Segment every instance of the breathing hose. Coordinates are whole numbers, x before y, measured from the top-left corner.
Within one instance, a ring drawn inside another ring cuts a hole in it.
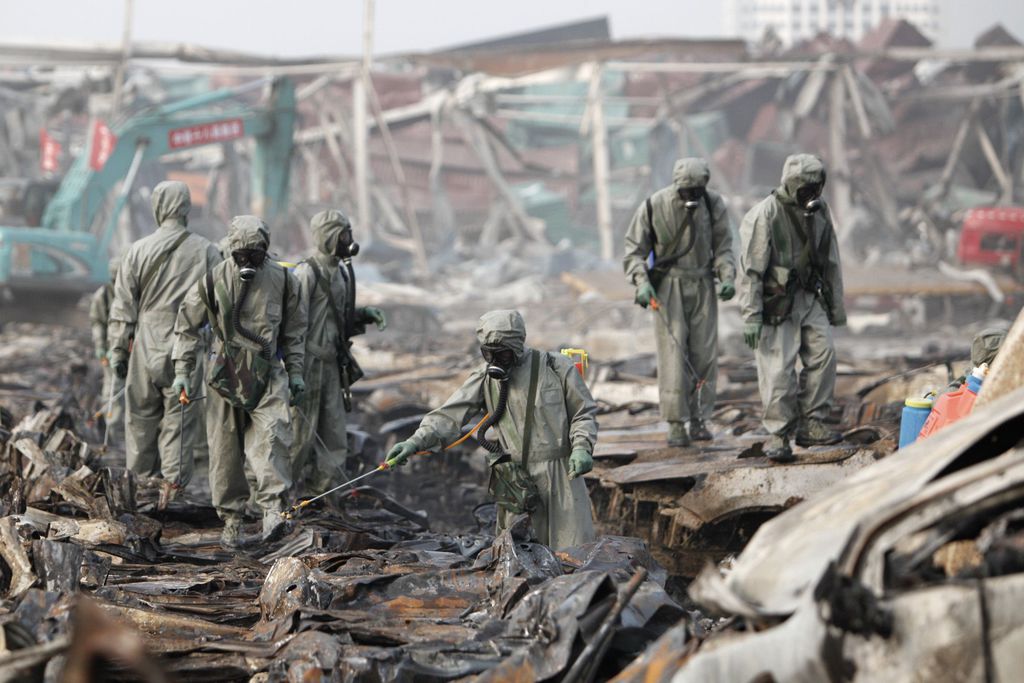
[[[499,394],[497,403],[494,410],[479,427],[477,434],[477,440],[481,447],[493,454],[499,454],[503,452],[500,444],[496,441],[488,440],[485,436],[487,429],[496,424],[504,414],[506,409],[509,389],[509,383],[506,375],[504,379],[499,379]]]
[[[265,360],[269,362],[273,355],[273,350],[269,341],[242,326],[240,322],[240,312],[247,298],[252,280],[242,279],[241,292],[237,301],[232,311],[231,321],[233,329],[244,338],[260,346],[261,348],[261,355]]]

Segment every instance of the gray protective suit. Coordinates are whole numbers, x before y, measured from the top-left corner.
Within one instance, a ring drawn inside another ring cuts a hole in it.
[[[345,410],[339,364],[350,343],[344,328],[349,317],[354,317],[353,334],[364,334],[367,321],[362,308],[350,312],[348,304],[349,287],[347,270],[335,255],[342,233],[351,226],[348,220],[340,211],[326,210],[313,217],[311,226],[318,251],[296,267],[294,273],[299,282],[302,301],[308,312],[304,375],[306,391],[292,412],[293,440],[291,455],[293,478],[299,484],[302,480],[302,473],[312,452],[315,458],[307,483],[307,494],[318,494],[342,480],[348,451]],[[314,437],[318,433],[323,446]]]
[[[562,356],[525,347],[526,326],[517,310],[487,312],[480,320],[476,335],[480,344],[500,345],[513,350],[519,360],[510,373],[507,409],[496,427],[499,442],[517,463],[523,464],[522,443],[531,367],[531,353],[541,353],[540,373],[535,403],[530,451],[527,458],[527,470],[541,492],[541,506],[531,517],[539,541],[556,549],[576,546],[595,540],[589,497],[583,479],[568,479],[569,456],[573,448],[582,448],[591,453],[597,437],[596,404],[572,361]],[[481,364],[443,405],[427,415],[411,439],[418,449],[437,451],[458,438],[462,427],[474,415],[492,411],[498,399],[498,385],[485,374],[486,364]],[[498,528],[503,530],[509,521],[499,515]]]
[[[843,282],[837,242],[829,208],[826,204],[814,215],[810,237],[817,256],[812,260],[806,247],[804,211],[796,200],[797,190],[805,185],[825,182],[825,170],[821,161],[813,155],[797,154],[785,161],[781,186],[751,209],[741,224],[740,277],[737,289],[744,321],[764,323],[756,354],[760,391],[764,408],[763,425],[772,434],[790,434],[802,418],[823,419],[829,411],[835,388],[836,361],[830,325],[845,325],[846,315],[843,303]],[[800,379],[795,371],[798,356],[803,366]]]
[[[657,338],[660,415],[667,421],[682,422],[692,418],[709,420],[716,398],[717,366],[717,306],[714,277],[724,282],[735,280],[732,231],[725,203],[719,194],[708,190],[691,217],[678,193],[681,188],[706,187],[711,173],[704,159],[686,158],[675,162],[673,184],[650,196],[655,238],[652,243],[646,200],[636,211],[625,237],[624,269],[631,283],[638,288],[648,282],[647,256],[653,249],[656,259],[671,256],[686,248],[694,230],[692,249],[669,268],[656,291],[661,310],[655,315]],[[696,386],[701,380],[703,384],[699,393]]]
[[[187,230],[187,215],[191,206],[188,187],[182,182],[166,181],[156,185],[151,198],[155,219],[159,227],[156,232],[132,244],[124,255],[116,283],[108,335],[112,365],[128,357],[126,432],[127,466],[140,475],[151,476],[160,473],[169,481],[184,487],[190,480],[193,470],[193,450],[195,441],[204,437],[198,433],[197,416],[200,406],[185,406],[183,421],[178,400],[170,388],[174,378],[171,356],[175,320],[179,306],[191,286],[220,261],[220,254],[208,240]],[[194,387],[199,385],[199,376],[191,379]]]
[[[270,342],[271,347],[283,353],[284,363],[274,361],[268,386],[257,406],[251,412],[236,408],[213,389],[207,388],[207,433],[210,449],[210,482],[213,503],[222,519],[241,516],[250,492],[242,463],[250,464],[256,480],[256,501],[264,511],[279,511],[292,480],[288,452],[292,439],[288,405],[289,399],[288,376],[302,374],[306,317],[295,276],[269,257],[257,271],[239,315],[240,325]],[[181,305],[176,322],[173,356],[176,374],[189,374],[194,371],[197,355],[203,347],[201,329],[208,321],[215,330],[214,353],[222,352],[221,336],[231,327],[230,311],[219,302],[237,302],[242,288],[238,267],[230,257],[212,269],[211,276],[218,308],[212,320],[202,298],[207,284],[204,276],[188,293]],[[261,219],[253,216],[237,216],[230,223],[228,236],[229,252],[238,249],[268,249],[269,231]],[[258,352],[258,345],[236,334],[232,337],[236,342]]]
[[[96,357],[102,359],[103,382],[100,399],[101,409],[105,415],[105,423],[108,430],[121,426],[123,418],[124,396],[121,396],[108,405],[111,397],[119,393],[124,385],[124,380],[116,375],[107,358],[108,346],[108,332],[110,313],[114,292],[114,285],[120,265],[120,258],[110,259],[109,268],[111,282],[103,285],[94,292],[91,298],[89,316],[92,338]],[[117,432],[111,432],[112,437]]]

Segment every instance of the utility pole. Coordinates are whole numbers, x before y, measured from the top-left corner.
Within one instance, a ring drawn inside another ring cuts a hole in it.
[[[111,110],[111,120],[116,119],[120,112],[122,103],[124,82],[127,63],[131,55],[131,32],[133,17],[134,0],[124,0],[124,19],[122,39],[122,49],[121,58],[115,71],[113,87]]]
[[[374,12],[374,0],[364,0],[362,61],[358,76],[353,82],[353,113],[354,157],[358,229],[371,235],[375,232],[373,228],[368,179],[369,170],[367,98],[367,85],[369,81],[372,62]]]
[[[587,107],[588,115],[584,120],[583,133],[589,132],[591,139],[597,225],[600,241],[601,258],[606,261],[611,261],[614,256],[613,220],[609,185],[610,165],[606,126],[603,107],[603,96],[601,80],[604,70],[602,64],[594,63],[589,84]]]

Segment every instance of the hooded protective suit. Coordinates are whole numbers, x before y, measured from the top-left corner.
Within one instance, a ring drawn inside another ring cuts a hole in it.
[[[725,203],[719,194],[706,189],[711,174],[705,160],[697,158],[683,158],[675,163],[672,185],[661,189],[650,197],[655,237],[652,241],[646,200],[636,211],[625,237],[624,269],[631,283],[638,288],[649,282],[646,266],[649,253],[653,251],[656,260],[673,256],[686,248],[692,238],[692,248],[669,267],[656,290],[661,312],[655,316],[658,358],[659,401],[662,418],[671,422],[683,422],[691,418],[705,421],[709,418],[716,399],[717,362],[717,303],[715,298],[714,277],[731,284],[735,278],[732,231]],[[685,188],[705,188],[706,198],[701,198],[691,217],[677,191]],[[698,406],[697,381],[703,382]],[[666,327],[666,320],[671,327],[671,335]]]
[[[182,182],[166,181],[155,186],[151,199],[155,219],[159,227],[154,233],[132,244],[123,256],[115,288],[108,335],[112,366],[127,362],[126,454],[128,468],[147,477],[162,472],[165,479],[184,487],[192,477],[194,442],[202,437],[197,430],[197,406],[185,406],[183,421],[178,401],[171,388],[174,377],[171,356],[175,320],[179,306],[190,287],[221,260],[217,249],[204,237],[187,231],[187,216],[191,206],[188,187]],[[193,376],[191,386],[198,386],[199,376]]]
[[[524,463],[523,438],[531,370],[531,354],[540,354],[540,367],[529,452],[526,461],[528,472],[540,491],[541,505],[532,515],[533,527],[540,542],[557,549],[581,545],[595,539],[589,498],[584,480],[568,478],[570,452],[576,447],[592,452],[597,437],[596,404],[572,361],[562,356],[525,347],[526,326],[517,310],[490,311],[480,319],[476,334],[480,345],[499,345],[516,353],[517,362],[510,372],[507,410],[496,426],[499,443],[515,462]],[[443,405],[427,415],[411,439],[418,450],[439,450],[459,437],[461,428],[474,415],[493,411],[498,397],[498,382],[486,377],[486,364],[481,364]],[[499,514],[498,528],[503,530],[509,521]]]
[[[738,290],[742,316],[747,323],[763,323],[756,353],[760,391],[764,408],[763,423],[770,434],[784,435],[792,432],[800,420],[808,418],[823,419],[829,411],[835,387],[836,362],[830,325],[843,325],[847,321],[843,301],[843,282],[837,242],[829,208],[825,204],[813,215],[808,236],[804,209],[796,199],[799,188],[812,184],[825,185],[825,169],[820,159],[807,153],[789,156],[785,162],[780,187],[750,210],[741,224],[740,277]],[[802,388],[796,372],[797,357],[802,363]]]
[[[114,291],[114,285],[120,265],[120,258],[112,258],[108,265],[111,281],[98,288],[91,297],[89,315],[92,338],[96,357],[103,361],[103,382],[100,399],[102,410],[105,414],[105,423],[108,430],[120,426],[122,421],[124,400],[122,395],[108,406],[109,398],[119,393],[124,385],[124,380],[116,374],[108,361],[108,330]],[[105,413],[109,407],[109,414]]]
[[[315,455],[306,494],[319,494],[343,479],[348,450],[342,380],[339,367],[351,345],[345,327],[351,324],[353,335],[363,334],[370,319],[364,308],[352,309],[349,302],[350,285],[348,271],[340,262],[338,245],[345,231],[352,227],[348,218],[338,210],[324,210],[311,219],[311,228],[318,251],[296,267],[294,272],[299,282],[302,301],[308,312],[308,327],[306,332],[305,371],[306,392],[292,412],[293,440],[291,455],[293,478],[299,484],[311,453]],[[314,437],[318,433],[323,445]]]
[[[264,511],[280,511],[291,480],[288,451],[292,441],[288,404],[288,377],[302,375],[306,313],[301,301],[298,282],[289,271],[269,258],[257,270],[238,316],[240,325],[268,342],[283,355],[283,362],[272,361],[268,386],[253,410],[236,408],[211,387],[207,388],[207,433],[210,449],[210,481],[213,503],[222,519],[241,517],[249,493],[243,462],[249,462],[256,479],[256,501]],[[214,353],[222,353],[224,332],[233,329],[231,314],[240,297],[242,283],[236,263],[229,257],[212,269],[211,278],[217,308],[212,317],[203,300],[207,283],[204,277],[191,289],[181,305],[175,327],[174,360],[176,374],[181,375],[193,372],[198,351],[202,346],[201,329],[208,321],[215,332]],[[228,237],[228,253],[240,249],[258,249],[266,251],[269,246],[269,231],[262,220],[253,216],[237,216],[230,223]],[[232,341],[259,354],[261,346],[237,334],[232,334]]]

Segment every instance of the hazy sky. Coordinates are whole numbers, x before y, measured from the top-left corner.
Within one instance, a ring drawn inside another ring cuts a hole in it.
[[[515,0],[508,2],[489,0],[377,0],[375,53],[426,50],[584,18],[608,15],[614,38],[645,36],[720,36],[723,31],[721,3],[704,0]],[[134,39],[141,41],[184,42],[286,56],[357,53],[360,45],[362,0],[135,0]],[[75,42],[115,43],[120,40],[124,0],[0,0],[0,41]],[[968,46],[976,34],[999,21],[1024,40],[1024,0],[944,0],[945,45]]]

